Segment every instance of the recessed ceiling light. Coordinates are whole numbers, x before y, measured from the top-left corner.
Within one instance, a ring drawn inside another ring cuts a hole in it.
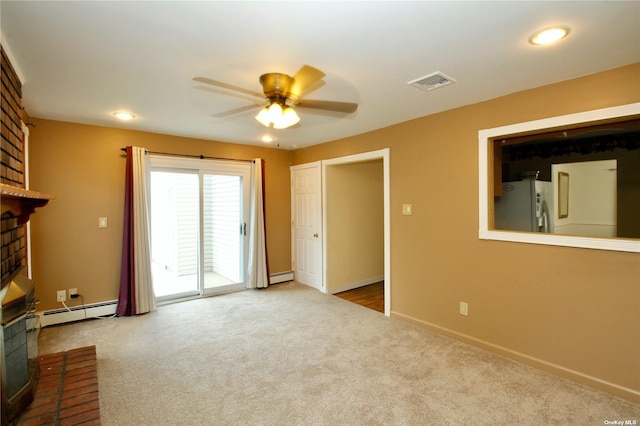
[[[130,120],[136,117],[132,114],[124,112],[116,112],[112,114],[117,118],[123,120]]]
[[[568,27],[551,27],[538,31],[532,35],[529,39],[529,43],[536,45],[545,45],[553,43],[565,37],[569,34],[570,30]]]
[[[273,142],[274,138],[270,135],[266,135],[261,138],[261,139],[263,142],[268,143]]]

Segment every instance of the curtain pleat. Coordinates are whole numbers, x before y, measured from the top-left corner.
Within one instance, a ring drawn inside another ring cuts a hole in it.
[[[122,250],[121,273],[119,295],[118,303],[116,313],[121,316],[135,315],[135,287],[133,284],[135,281],[135,266],[133,236],[134,232],[133,227],[133,172],[132,147],[126,147],[126,154],[125,191],[123,239]]]
[[[249,251],[246,285],[247,288],[266,288],[269,284],[268,255],[267,257],[265,215],[264,198],[264,160],[258,158],[254,160],[251,171],[250,198],[251,198],[250,207],[249,233],[248,237]]]
[[[127,158],[125,181],[125,203],[120,292],[116,311],[117,315],[126,316],[147,313],[156,309],[155,296],[153,290],[151,272],[150,237],[149,204],[149,174],[148,159],[143,148],[130,146],[126,148]]]

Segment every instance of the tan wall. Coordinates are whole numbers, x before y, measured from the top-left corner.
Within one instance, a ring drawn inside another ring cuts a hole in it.
[[[247,159],[258,157],[265,158],[266,210],[267,233],[270,273],[291,271],[290,234],[290,194],[289,171],[291,152],[254,146],[229,144],[186,138],[31,118],[36,125],[30,132],[30,162],[31,188],[58,197],[32,217],[33,276],[37,283],[37,296],[40,300],[39,310],[61,308],[55,297],[56,291],[76,287],[86,304],[118,299],[123,219],[125,159],[120,148],[130,145],[145,147],[150,150]],[[98,217],[107,217],[110,225],[105,229],[98,229]],[[68,300],[68,304],[75,305],[76,301]]]
[[[586,382],[640,401],[640,347],[639,342],[640,258],[638,254],[478,240],[478,130],[640,101],[640,64],[544,87],[441,113],[365,134],[301,150],[289,152],[35,119],[31,135],[31,188],[59,196],[32,219],[34,271],[42,310],[56,307],[55,290],[77,287],[87,303],[117,298],[120,265],[124,164],[119,148],[134,144],[154,150],[248,158],[259,156],[266,158],[268,243],[271,273],[290,269],[290,202],[289,161],[299,164],[390,147],[391,180],[391,243],[392,315],[462,338],[532,363],[565,373],[579,381],[584,374]],[[458,315],[459,300],[469,303],[469,317]],[[97,217],[109,216],[109,229],[98,230]],[[413,203],[412,216],[401,215],[402,203]]]
[[[384,210],[383,165],[381,160],[349,164],[328,166],[326,170],[327,194],[326,219],[327,225],[327,263],[332,266],[327,270],[326,283],[328,292],[335,292],[360,283],[370,283],[384,276]]]
[[[640,102],[640,63],[623,68],[539,88],[460,108],[345,139],[295,151],[292,162],[299,164],[390,147],[391,213],[391,302],[392,315],[463,339],[608,390],[640,401],[640,309],[640,258],[639,254],[483,240],[478,240],[478,130],[636,102]],[[413,203],[413,216],[402,216],[402,203]],[[460,300],[469,303],[469,317],[458,314]]]

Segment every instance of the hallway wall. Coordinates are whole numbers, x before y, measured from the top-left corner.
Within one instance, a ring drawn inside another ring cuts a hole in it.
[[[384,271],[384,211],[383,164],[381,160],[338,165],[326,166],[327,200],[326,212],[327,234],[327,291],[331,293],[341,291],[383,280]]]

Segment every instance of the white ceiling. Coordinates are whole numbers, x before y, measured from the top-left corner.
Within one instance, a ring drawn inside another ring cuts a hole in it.
[[[260,92],[259,75],[270,71],[293,75],[304,64],[310,65],[326,72],[325,83],[306,98],[359,103],[354,114],[322,113],[300,108],[301,125],[287,130],[270,130],[277,140],[270,145],[286,149],[300,148],[365,132],[483,100],[640,61],[640,1],[551,2],[539,1],[409,2],[254,2],[84,1],[0,1],[2,43],[23,80],[23,101],[28,113],[34,117],[123,128],[236,143],[262,145],[260,137],[270,132],[253,118],[259,109],[220,118],[213,115],[252,104],[256,99],[196,83],[192,77],[201,76]],[[570,35],[553,47],[538,47],[528,44],[530,34],[551,24],[571,27]],[[407,82],[439,70],[456,79],[457,83],[428,92],[409,86]],[[118,122],[111,113],[121,110],[133,112],[138,118],[128,123]]]

